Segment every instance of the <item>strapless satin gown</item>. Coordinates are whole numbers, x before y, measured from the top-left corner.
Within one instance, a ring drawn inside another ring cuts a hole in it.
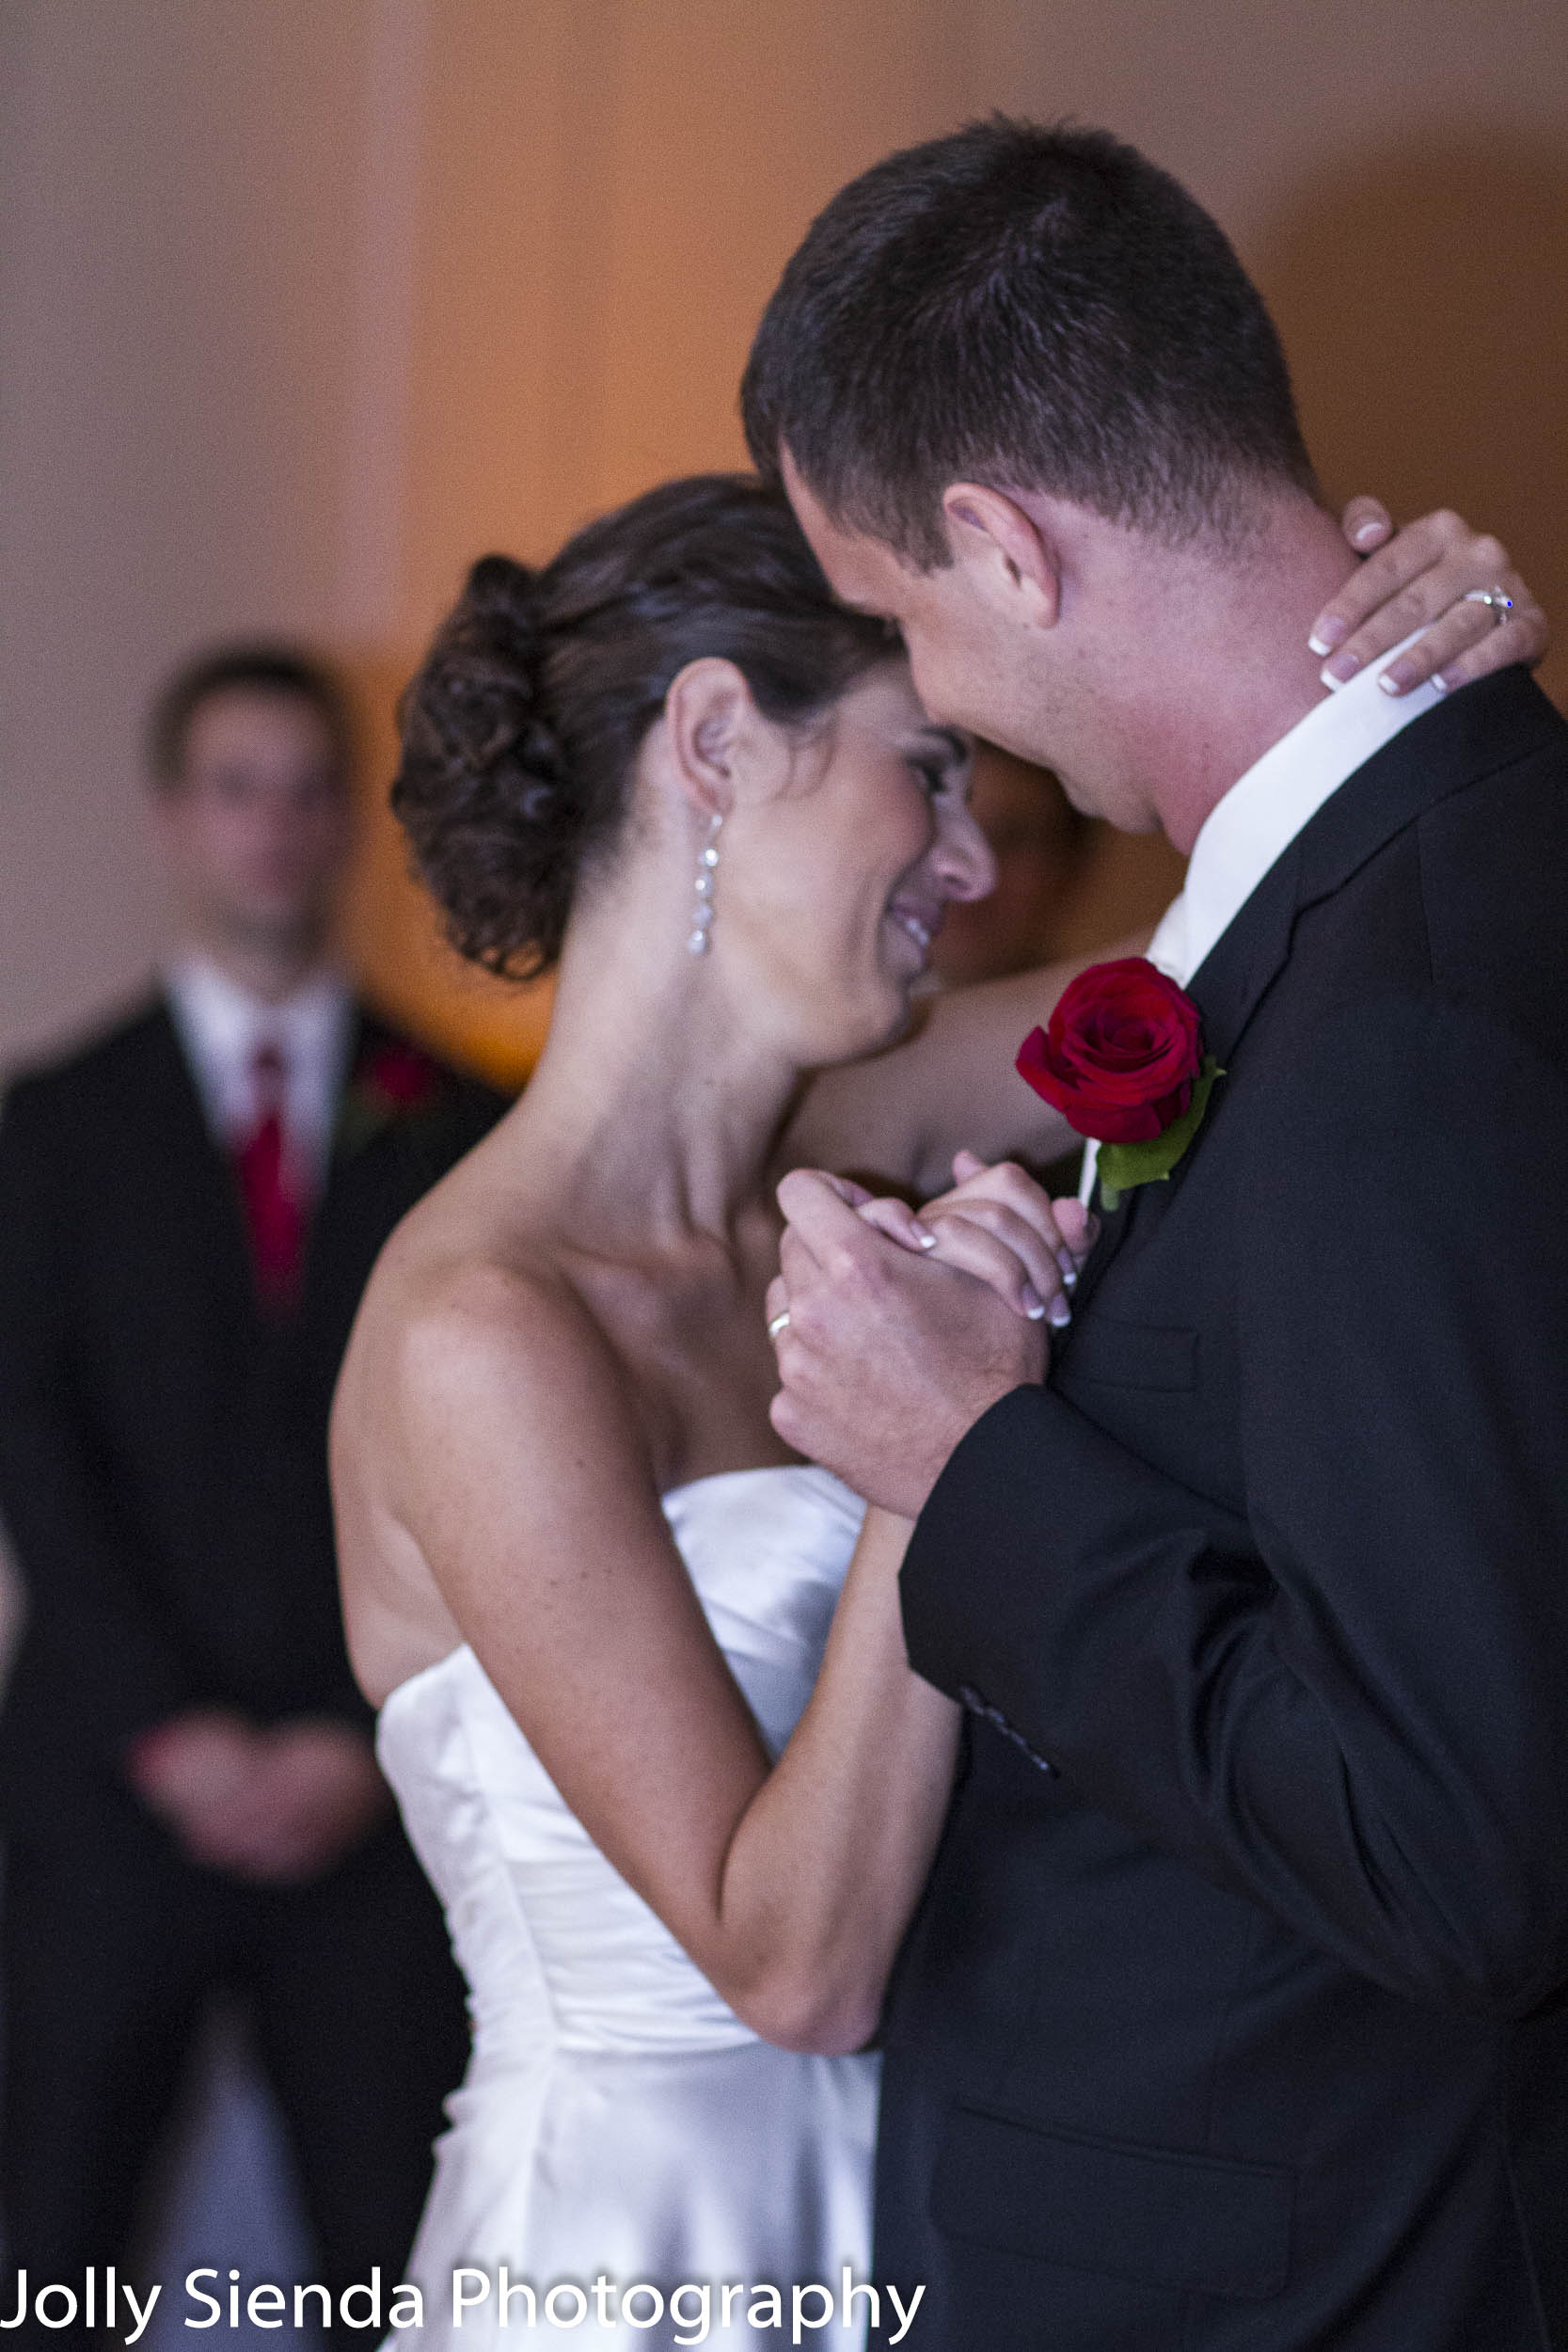
[[[381,1712],[376,1746],[416,1851],[444,1904],[455,1951],[469,1986],[473,2056],[436,2152],[435,2181],[405,2276],[422,2288],[425,2325],[388,2341],[497,2348],[567,2339],[546,2321],[545,2296],[559,2281],[673,2289],[710,2284],[709,2344],[757,2347],[776,2339],[746,2324],[754,2282],[781,2287],[787,2329],[791,2283],[869,2277],[869,2188],[877,2095],[876,2059],[793,2055],[762,2042],[739,2021],[568,1810],[469,1648],[463,1647],[392,1691]],[[664,1511],[715,1636],[772,1751],[783,1747],[811,1692],[862,1515],[860,1500],[818,1468],[742,1470],[702,1479],[665,1497]],[[620,2312],[619,2295],[590,2309],[574,2340],[585,2345],[663,2347],[694,2336],[692,2295],[657,2327],[601,2324]],[[491,2292],[452,2328],[452,2273],[462,2266],[484,2273]],[[535,2327],[515,2296],[503,2330],[497,2305],[500,2266],[537,2296]],[[721,2328],[720,2286],[746,2284]],[[569,2293],[552,2314],[568,2323],[577,2305]],[[643,2323],[655,2308],[645,2296],[631,2306]],[[834,2344],[855,2341],[834,2321]]]

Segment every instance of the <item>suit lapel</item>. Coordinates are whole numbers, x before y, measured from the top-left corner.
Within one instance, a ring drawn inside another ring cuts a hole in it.
[[[1296,916],[1337,890],[1428,807],[1560,737],[1565,722],[1522,670],[1507,669],[1424,713],[1381,748],[1327,800],[1270,868],[1187,985],[1202,1015],[1204,1048],[1227,1071],[1233,1070],[1246,1027],[1288,958]],[[1169,1185],[1152,1184],[1134,1188],[1103,1222],[1101,1236],[1080,1280],[1074,1311],[1083,1313],[1137,1219],[1154,1212],[1145,1194],[1169,1198]],[[1202,1148],[1202,1129],[1190,1149]]]
[[[1203,1048],[1228,1073],[1248,1020],[1287,959],[1298,903],[1300,863],[1294,842],[1265,876],[1193,978],[1188,989],[1202,1016]],[[1100,1211],[1102,1231],[1081,1277],[1074,1302],[1075,1314],[1081,1316],[1135,1225],[1144,1225],[1171,1196],[1171,1184],[1155,1182],[1125,1191],[1114,1212]],[[1188,1152],[1200,1148],[1202,1129]]]
[[[346,1110],[354,1093],[356,1082],[383,1034],[379,1025],[362,1005],[356,1003],[353,1011],[348,1043],[338,1098],[334,1107],[331,1142],[323,1174],[323,1188],[317,1210],[324,1209],[329,1195],[341,1179],[345,1161],[351,1154],[352,1141],[346,1131]]]
[[[1269,870],[1188,985],[1203,1015],[1205,1048],[1227,1067],[1255,1011],[1288,956],[1296,916],[1343,886],[1359,868],[1426,811],[1452,793],[1542,746],[1563,726],[1560,718],[1522,671],[1509,669],[1426,712],[1381,748],[1325,802]]]
[[[307,1313],[320,1288],[323,1263],[332,1255],[337,1231],[355,1188],[353,1182],[357,1139],[350,1134],[348,1114],[356,1081],[368,1059],[387,1033],[363,1006],[356,1003],[353,1009],[349,1039],[338,1097],[334,1106],[331,1140],[321,1173],[320,1188],[312,1204],[307,1232],[301,1303]]]
[[[254,1304],[248,1253],[242,1209],[228,1157],[212,1135],[198,1087],[166,1002],[161,999],[149,1018],[146,1038],[145,1118],[137,1122],[157,1158],[157,1187],[166,1224],[182,1234],[182,1263],[208,1268],[213,1283],[235,1311],[249,1311]]]
[[[376,1067],[385,1056],[401,1065],[411,1059],[428,1066],[432,1094],[438,1097],[446,1081],[439,1066],[362,1005],[356,1005],[335,1116],[332,1141],[307,1241],[305,1295],[308,1305],[313,1294],[312,1271],[319,1276],[323,1262],[340,1254],[344,1236],[361,1229],[367,1217],[386,1232],[415,1196],[407,1191],[405,1130],[410,1115],[420,1107],[387,1092]]]

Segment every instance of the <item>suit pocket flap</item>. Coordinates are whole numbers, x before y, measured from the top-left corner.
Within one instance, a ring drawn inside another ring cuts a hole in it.
[[[1193,1391],[1197,1381],[1198,1333],[1192,1329],[1119,1321],[1089,1312],[1074,1330],[1059,1356],[1061,1378],[1068,1384],[1077,1381],[1160,1391]]]
[[[932,2192],[933,2219],[951,2235],[1043,2262],[1104,2273],[1129,2281],[1242,2299],[1266,2300],[1282,2291],[1288,2275],[1293,2191],[1292,2174],[1281,2168],[1095,2139],[1038,2128],[994,2111],[960,2107],[952,2114],[942,2140]]]

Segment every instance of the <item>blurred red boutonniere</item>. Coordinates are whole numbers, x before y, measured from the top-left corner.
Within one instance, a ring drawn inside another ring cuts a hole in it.
[[[1123,1192],[1145,1183],[1167,1179],[1201,1126],[1214,1082],[1226,1073],[1202,1049],[1200,1013],[1186,993],[1143,957],[1117,960],[1085,969],[1065,991],[1045,1028],[1036,1027],[1025,1040],[1015,1063],[1020,1074],[1082,1135],[1099,1141],[1098,1173],[1103,1207],[1114,1212]]]
[[[442,1074],[438,1066],[417,1047],[393,1041],[376,1046],[356,1065],[345,1093],[338,1125],[339,1149],[348,1153],[359,1150],[391,1121],[424,1111],[440,1096]]]

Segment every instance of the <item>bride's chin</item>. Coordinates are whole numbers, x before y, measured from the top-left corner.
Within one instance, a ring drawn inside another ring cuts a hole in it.
[[[868,1011],[863,1035],[838,1057],[843,1060],[856,1059],[878,1053],[896,1043],[909,1030],[914,1016],[913,981],[901,978],[889,985],[887,999],[879,1009],[879,1017],[875,1017]]]
[[[868,1014],[861,1020],[847,1019],[836,1025],[832,1034],[819,1033],[808,1042],[802,1040],[802,1049],[796,1057],[798,1066],[810,1073],[839,1068],[868,1057],[897,1042],[910,1026],[912,1009],[905,998],[893,1007],[881,1007],[879,1018]]]
[[[894,1015],[878,1042],[878,1049],[893,1045],[908,1033],[915,1017],[915,988],[911,985],[901,988],[897,1006]]]

